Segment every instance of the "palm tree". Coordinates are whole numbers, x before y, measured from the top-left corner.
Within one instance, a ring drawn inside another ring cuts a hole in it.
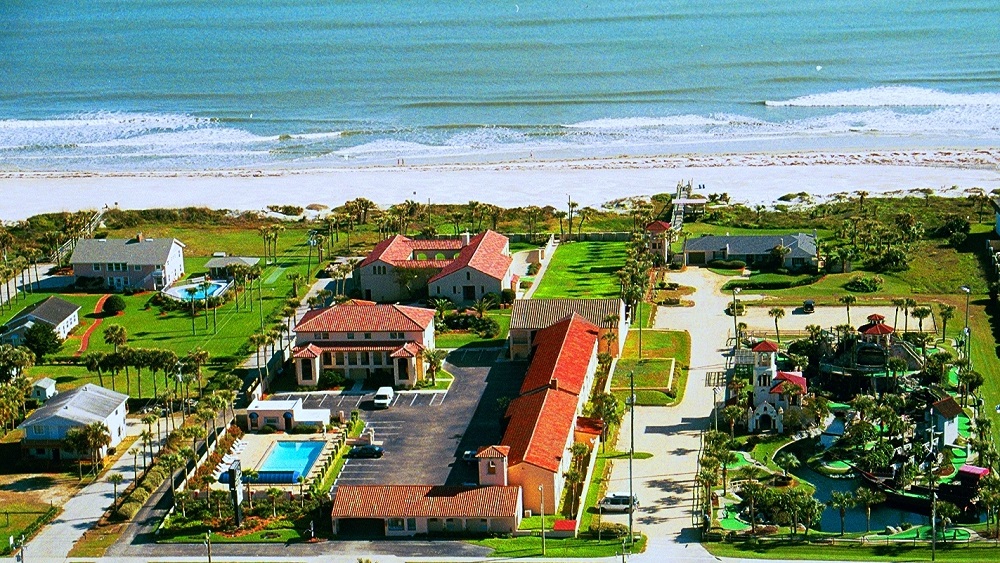
[[[918,329],[921,334],[923,333],[922,324],[923,320],[931,316],[932,312],[931,308],[928,306],[919,306],[914,308],[910,311],[910,315],[918,320]]]
[[[917,306],[917,302],[911,298],[904,298],[903,308],[904,314],[904,332],[908,332],[908,322],[909,310]]]
[[[839,512],[841,527],[841,536],[845,535],[845,520],[847,510],[853,507],[857,502],[853,494],[849,491],[834,491],[828,504],[832,508]]]
[[[887,364],[887,368],[893,376],[894,390],[898,387],[898,375],[906,370],[908,366],[907,362],[902,358],[895,356],[889,358]]]
[[[105,343],[113,346],[114,352],[117,353],[120,346],[124,346],[127,342],[127,330],[122,326],[118,324],[109,324],[104,330],[103,334]]]
[[[756,522],[757,510],[761,500],[765,493],[765,486],[755,480],[750,480],[742,483],[740,490],[740,494],[747,503],[750,517],[752,534],[756,536]]]
[[[137,467],[137,459],[140,451],[137,447],[133,447],[128,450],[128,454],[133,456],[133,474],[135,479],[138,479],[139,474]]]
[[[443,362],[447,356],[447,352],[445,350],[437,349],[424,349],[421,355],[423,359],[427,364],[427,371],[430,373],[432,386],[436,384],[436,374],[441,368]]]
[[[493,308],[496,304],[494,298],[491,296],[487,295],[475,301],[472,306],[473,310],[475,310],[480,318],[484,317],[487,311]]]
[[[779,319],[784,317],[786,313],[784,309],[780,307],[774,307],[769,310],[768,313],[774,320],[775,327],[776,331],[777,342],[780,346],[781,340],[780,341]]]
[[[82,361],[86,367],[88,372],[97,374],[99,379],[99,385],[104,388],[103,375],[103,368],[106,355],[104,352],[92,351],[86,354],[82,357]]]
[[[847,294],[837,299],[846,306],[847,316],[847,324],[852,326],[851,321],[850,313],[851,305],[857,302],[857,298],[852,294]]]
[[[881,492],[872,489],[862,488],[855,493],[857,503],[864,505],[866,512],[866,533],[870,533],[871,529],[870,527],[871,509],[872,506],[884,502],[886,499],[885,495]]]
[[[284,496],[285,492],[281,489],[274,487],[267,489],[266,493],[267,497],[271,500],[272,504],[272,517],[276,517],[276,504],[278,500]]]
[[[182,514],[182,517],[186,518],[186,503],[191,500],[191,493],[188,491],[181,491],[173,495],[174,497],[175,511],[178,504]]]
[[[267,341],[267,337],[260,333],[255,333],[250,335],[249,340],[250,343],[256,351],[258,379],[262,391],[263,391],[265,383],[264,373],[267,367],[266,363],[262,359],[262,350]]]
[[[717,476],[716,472],[704,467],[702,467],[696,475],[696,482],[704,487],[704,508],[705,514],[709,514],[711,510],[711,493],[717,481]]]
[[[194,286],[185,289],[185,293],[187,294],[189,302],[191,306],[192,335],[196,335],[196,327],[195,322],[196,314],[195,301],[195,297],[198,292],[198,288]]]
[[[718,453],[717,458],[721,466],[722,471],[723,489],[723,496],[728,495],[728,476],[729,466],[735,464],[739,461],[739,457],[732,451],[728,449]]]
[[[303,278],[302,274],[297,272],[293,272],[286,274],[286,278],[292,283],[293,297],[297,298],[298,296],[297,292],[299,283]]]
[[[255,469],[248,469],[242,469],[242,478],[246,485],[247,497],[250,509],[253,510],[253,496],[251,486],[252,482],[256,482],[259,477],[259,472]]]
[[[108,476],[107,480],[113,485],[114,492],[113,493],[113,507],[117,507],[117,501],[118,495],[117,491],[118,487],[124,480],[124,476],[119,472],[115,472]]]
[[[584,479],[583,473],[577,469],[573,468],[568,471],[564,474],[565,481],[571,488],[571,504],[570,506],[571,512],[567,517],[573,517],[576,513],[577,501],[579,497],[577,493],[577,489]]]
[[[939,316],[942,322],[942,340],[946,339],[946,330],[948,321],[954,317],[956,313],[956,306],[941,303],[938,305],[939,309]]]
[[[616,396],[610,393],[600,393],[591,400],[590,416],[596,416],[604,422],[604,428],[602,431],[602,452],[607,438],[607,432],[609,427],[619,425],[622,420],[622,413],[621,404]]]
[[[111,443],[111,435],[107,425],[103,422],[94,422],[84,427],[84,434],[86,438],[86,443],[88,448],[91,453],[92,468],[96,477],[98,464],[101,460],[102,456],[101,451]]]
[[[85,427],[72,427],[66,433],[63,440],[63,444],[64,448],[75,453],[77,458],[78,463],[79,479],[82,480],[82,464],[86,454],[89,450]]]
[[[207,363],[210,357],[210,353],[200,347],[196,347],[188,352],[184,361],[185,365],[190,366],[198,383],[199,397],[203,395],[202,376],[202,366]]]
[[[898,327],[898,318],[900,309],[905,308],[905,299],[901,298],[892,298],[892,303],[895,308],[895,314],[893,327]]]
[[[788,473],[790,469],[794,469],[800,467],[801,463],[798,457],[789,452],[780,452],[774,459],[775,463],[782,468],[784,476],[788,478]]]
[[[729,424],[730,430],[730,437],[734,439],[734,431],[735,425],[738,420],[742,420],[743,416],[743,411],[738,405],[729,405],[722,409],[721,414],[724,420]]]

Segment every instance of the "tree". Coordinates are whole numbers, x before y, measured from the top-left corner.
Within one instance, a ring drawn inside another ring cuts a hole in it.
[[[917,306],[917,302],[911,298],[904,298],[903,302],[904,322],[904,333],[908,331],[908,324],[909,310]]]
[[[576,508],[579,495],[577,490],[579,485],[583,482],[584,476],[582,472],[574,468],[566,472],[564,475],[566,483],[571,487],[571,512],[569,516],[571,517],[576,514]]]
[[[267,497],[271,500],[272,504],[272,517],[276,517],[276,504],[278,500],[282,498],[285,494],[283,490],[275,487],[271,487],[266,492]]]
[[[786,313],[784,309],[780,307],[773,307],[768,312],[769,316],[773,318],[775,326],[777,343],[779,344],[781,343],[779,326],[779,320],[784,317]]]
[[[847,294],[837,299],[846,306],[847,316],[847,324],[853,326],[851,323],[851,317],[850,315],[851,305],[857,302],[857,297],[851,294]]]
[[[717,481],[717,472],[703,466],[696,475],[696,482],[704,487],[704,500],[703,509],[706,515],[711,513],[711,493]]]
[[[940,303],[942,304],[938,304],[939,314],[942,324],[942,340],[947,338],[946,334],[947,324],[950,319],[954,318],[956,311],[956,307],[952,305]]]
[[[124,480],[124,476],[119,472],[115,472],[108,476],[107,480],[112,484],[114,489],[113,495],[113,506],[117,508],[117,504],[118,492],[117,494],[118,487]]]
[[[126,300],[121,295],[115,294],[108,297],[103,304],[102,311],[109,316],[114,316],[126,310],[127,304]]]
[[[45,356],[56,353],[61,348],[61,342],[54,329],[51,325],[43,322],[36,322],[24,332],[24,346],[34,354],[37,363],[42,363]]]
[[[728,476],[729,466],[736,464],[739,460],[736,454],[727,448],[725,450],[718,452],[716,457],[720,463],[723,476],[723,496],[728,495]]]
[[[291,272],[286,274],[286,278],[292,283],[293,297],[298,298],[298,284],[303,278],[302,274],[297,272]]]
[[[105,328],[103,333],[104,337],[104,343],[114,346],[114,352],[117,353],[120,346],[124,346],[128,341],[127,331],[124,327],[118,324],[110,324]]]
[[[440,349],[426,349],[422,351],[423,360],[427,363],[427,371],[430,373],[432,385],[436,385],[436,374],[441,368],[443,362],[447,356],[447,351]]]
[[[77,458],[78,463],[79,479],[82,480],[82,464],[86,454],[89,452],[89,445],[84,427],[72,427],[66,433],[63,439],[63,444],[64,448],[75,453]]]
[[[259,477],[259,472],[255,469],[248,469],[242,469],[242,478],[246,486],[247,499],[251,510],[253,509],[253,496],[251,486],[252,483],[256,482]]]
[[[960,387],[962,393],[963,405],[968,406],[968,396],[974,393],[977,389],[985,383],[985,377],[980,373],[976,371],[967,369],[961,369],[958,374],[958,379]]]
[[[802,505],[799,510],[805,525],[805,535],[808,536],[809,529],[812,527],[813,523],[819,520],[823,512],[827,506],[823,503],[811,497],[804,497]]]
[[[801,462],[795,455],[790,452],[780,452],[774,459],[775,463],[782,468],[784,476],[787,477],[789,470],[797,468],[801,466]]]
[[[740,489],[740,494],[748,506],[749,515],[751,523],[751,534],[756,535],[757,512],[759,511],[760,502],[763,498],[766,490],[765,486],[755,480],[743,482]]]
[[[900,309],[904,308],[905,304],[905,299],[901,298],[892,298],[892,303],[895,308],[895,315],[894,320],[893,327],[898,327],[898,321],[899,313]]]
[[[200,347],[196,347],[188,352],[183,363],[190,367],[198,383],[199,397],[203,395],[202,374],[202,366],[206,364],[210,357],[210,353]]]
[[[871,516],[871,506],[882,503],[886,500],[884,493],[872,489],[862,488],[855,493],[857,503],[864,505],[866,512],[866,534],[871,532],[870,522]]]
[[[734,429],[736,422],[743,419],[744,413],[740,407],[736,405],[729,405],[722,409],[721,414],[724,420],[729,424],[730,430],[730,437],[734,439]]]
[[[919,306],[914,308],[910,311],[910,315],[918,320],[918,329],[920,333],[923,333],[922,322],[927,318],[931,316],[932,312],[931,308],[928,306]]]
[[[946,501],[938,501],[937,508],[937,515],[941,520],[943,530],[946,532],[948,528],[953,522],[956,517],[961,513],[960,509],[953,503]]]
[[[831,499],[828,504],[832,508],[839,512],[841,527],[841,536],[845,535],[845,524],[846,512],[856,504],[856,500],[853,494],[849,491],[834,491],[831,495]]]
[[[484,317],[487,311],[491,310],[496,304],[495,300],[491,295],[487,295],[475,301],[472,306],[480,318]]]
[[[620,401],[614,394],[608,393],[600,393],[594,397],[592,403],[590,411],[590,416],[596,416],[604,422],[604,428],[602,431],[602,452],[607,438],[608,427],[620,425],[622,418],[622,409]]]

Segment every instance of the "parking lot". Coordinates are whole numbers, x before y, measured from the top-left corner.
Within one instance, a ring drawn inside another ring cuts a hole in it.
[[[496,443],[500,440],[500,415],[497,410],[497,397],[515,395],[522,381],[526,364],[504,362],[496,363],[498,349],[486,350],[456,351],[449,356],[444,368],[456,377],[448,392],[400,391],[388,409],[376,410],[372,405],[373,391],[364,394],[292,393],[275,395],[274,399],[303,398],[305,408],[327,408],[335,415],[342,410],[348,415],[351,409],[360,409],[367,429],[374,431],[374,441],[385,449],[381,459],[348,459],[336,484],[458,484],[477,481],[477,469],[462,462],[459,458],[464,451]]]

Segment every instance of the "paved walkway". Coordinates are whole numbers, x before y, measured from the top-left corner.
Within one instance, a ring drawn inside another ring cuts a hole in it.
[[[124,480],[118,487],[118,493],[123,492],[135,479],[133,456],[124,451],[119,459],[96,481],[71,498],[63,507],[63,512],[40,532],[28,545],[27,561],[36,561],[40,559],[61,560],[65,559],[76,541],[99,520],[105,511],[114,502],[114,487],[106,478],[114,472],[123,474]],[[126,420],[126,436],[138,436],[146,427],[134,417]],[[132,446],[144,451],[146,447],[140,439]],[[153,443],[156,451],[162,445],[163,441],[154,438]],[[161,435],[166,438],[166,431]],[[140,468],[142,463],[140,454]]]
[[[81,337],[80,346],[74,355],[78,357],[89,348],[89,342],[93,332],[101,325],[104,319],[99,316],[89,328],[87,329]],[[96,315],[102,314],[104,304],[111,294],[104,294],[95,305],[93,313]]]
[[[555,239],[551,239],[545,248],[545,256],[541,261],[539,271],[535,274],[533,282],[531,286],[525,293],[522,298],[526,299],[530,299],[539,286],[546,271],[558,247],[558,243],[553,240]]]
[[[633,557],[638,561],[662,561],[667,559],[716,560],[700,546],[693,501],[694,477],[696,471],[701,432],[709,427],[713,398],[712,388],[706,386],[706,373],[725,370],[726,336],[730,318],[723,313],[729,298],[718,291],[727,279],[696,267],[670,275],[668,280],[697,288],[691,297],[695,302],[694,308],[659,308],[654,322],[655,329],[687,330],[692,341],[690,370],[683,401],[675,407],[636,407],[635,412],[635,450],[654,454],[652,458],[633,461],[633,486],[641,507],[633,516],[635,529],[650,536],[646,553]],[[614,462],[608,486],[608,490],[627,491],[629,487],[628,460]],[[627,452],[632,428],[630,416],[625,416],[616,449]],[[604,519],[627,523],[628,515],[606,515]]]

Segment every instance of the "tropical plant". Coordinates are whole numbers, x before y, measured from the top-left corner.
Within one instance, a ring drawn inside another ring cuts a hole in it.
[[[744,411],[737,405],[729,405],[722,409],[721,414],[724,420],[729,424],[730,432],[730,437],[734,439],[734,429],[736,422],[743,419],[744,415]]]
[[[780,344],[781,343],[779,326],[779,320],[784,317],[786,313],[784,308],[779,307],[775,307],[768,310],[768,315],[774,319],[774,323],[776,331],[776,335],[777,343]]]
[[[919,306],[914,308],[910,311],[910,315],[918,320],[918,329],[921,334],[924,332],[922,326],[924,319],[925,319],[931,316],[932,312],[931,308],[928,306]]]
[[[114,472],[107,477],[108,482],[110,482],[113,486],[113,507],[117,507],[118,501],[118,487],[124,480],[124,475],[119,472]]]
[[[831,495],[831,499],[827,504],[832,508],[838,511],[840,519],[841,530],[840,534],[842,537],[845,533],[845,522],[847,510],[855,506],[857,501],[853,494],[849,491],[834,491]]]
[[[283,497],[285,493],[282,489],[274,487],[267,489],[266,493],[267,497],[271,500],[272,506],[272,517],[276,517],[276,507],[277,501]]]
[[[422,351],[421,355],[427,366],[427,370],[431,377],[431,381],[432,385],[436,385],[436,375],[438,371],[440,371],[443,363],[448,354],[447,351],[440,349],[426,349]]]
[[[840,297],[838,301],[846,306],[847,318],[847,324],[851,326],[851,318],[850,314],[851,306],[852,305],[857,302],[857,297],[851,294],[847,294]]]
[[[781,452],[775,456],[774,460],[777,465],[782,468],[784,476],[787,477],[790,469],[795,469],[801,466],[799,458],[790,452]]]
[[[871,518],[871,507],[886,501],[886,497],[884,493],[872,489],[862,488],[855,493],[856,502],[864,506],[866,511],[866,533],[871,533],[871,528],[870,524]],[[864,537],[861,538],[863,542]]]

